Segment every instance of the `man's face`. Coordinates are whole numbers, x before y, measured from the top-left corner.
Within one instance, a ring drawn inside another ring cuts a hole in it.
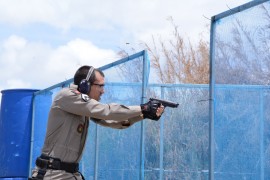
[[[96,80],[95,79],[94,83],[91,84],[91,89],[88,95],[89,95],[89,97],[98,101],[99,101],[101,96],[104,92],[104,85],[105,81],[104,78],[99,72],[95,71],[94,74],[95,72]]]

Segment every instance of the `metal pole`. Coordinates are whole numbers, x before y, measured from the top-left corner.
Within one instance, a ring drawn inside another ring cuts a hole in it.
[[[163,180],[163,174],[164,168],[163,164],[164,156],[164,118],[163,115],[160,119],[160,166],[159,175],[160,175],[159,179],[162,180]],[[164,86],[161,86],[161,98],[164,99]]]
[[[35,121],[35,101],[36,103],[35,98],[36,100],[35,96],[36,97],[35,93],[33,93],[32,106],[32,115],[31,130],[31,134],[30,149],[29,164],[29,177],[33,176],[32,175],[32,163],[33,149],[34,137],[34,133],[35,129],[34,127],[35,123],[34,119]]]
[[[265,161],[264,154],[264,99],[263,95],[264,89],[262,89],[264,88],[260,89],[260,168],[261,180],[264,180],[264,159]]]
[[[215,49],[213,41],[214,41],[214,35],[215,21],[215,17],[214,15],[211,19],[210,39],[210,82],[209,91],[210,95],[209,108],[209,117],[210,115],[209,124],[209,152],[210,156],[209,165],[209,180],[214,180],[214,150],[215,152],[214,145],[214,127],[215,107],[215,82],[214,75],[215,77],[214,70],[214,55]]]
[[[99,165],[98,167],[99,161],[99,144],[98,146],[99,142],[99,133],[98,129],[99,129],[97,124],[95,122],[96,131],[96,135],[95,146],[96,144],[95,151],[95,164],[94,179],[97,180],[98,180],[98,171]]]
[[[147,102],[146,101],[146,91],[148,80],[148,76],[149,72],[148,65],[149,61],[147,57],[147,53],[144,49],[143,54],[143,69],[142,86],[142,92],[141,103]],[[140,161],[140,179],[143,180],[144,180],[144,168],[145,146],[145,141],[144,136],[145,132],[144,127],[144,121],[141,121],[141,138]]]

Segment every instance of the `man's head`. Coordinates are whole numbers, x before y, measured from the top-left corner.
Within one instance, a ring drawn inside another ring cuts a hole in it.
[[[101,96],[104,92],[104,84],[105,82],[104,77],[104,73],[100,70],[95,68],[89,79],[90,86],[90,90],[87,94],[89,95],[89,97],[98,101],[99,101]],[[74,76],[74,84],[79,86],[81,82],[82,80],[86,79],[88,73],[91,66],[81,66],[76,72]],[[78,86],[78,88],[79,92],[80,90]]]

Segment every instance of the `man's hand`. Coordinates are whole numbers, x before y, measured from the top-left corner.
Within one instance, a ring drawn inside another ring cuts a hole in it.
[[[164,110],[165,107],[161,104],[160,108],[159,106],[156,112],[156,115],[159,117],[163,114]]]
[[[143,117],[146,118],[158,121],[160,118],[164,110],[164,106],[162,106],[159,102],[155,101],[150,101],[144,104],[141,104],[142,114],[143,112]]]

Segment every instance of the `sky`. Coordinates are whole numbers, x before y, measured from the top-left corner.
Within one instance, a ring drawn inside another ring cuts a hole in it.
[[[82,65],[90,65],[97,67],[113,62],[119,59],[116,53],[123,49],[128,50],[134,47],[140,51],[141,43],[150,43],[152,37],[162,36],[164,40],[172,34],[172,26],[168,20],[171,16],[174,22],[179,28],[180,33],[196,41],[200,33],[207,31],[206,25],[210,23],[210,18],[215,15],[248,2],[248,0],[190,0],[186,1],[180,0],[138,0],[134,1],[128,0],[0,0],[0,90],[11,89],[43,89],[68,79],[72,78],[76,70]]]

